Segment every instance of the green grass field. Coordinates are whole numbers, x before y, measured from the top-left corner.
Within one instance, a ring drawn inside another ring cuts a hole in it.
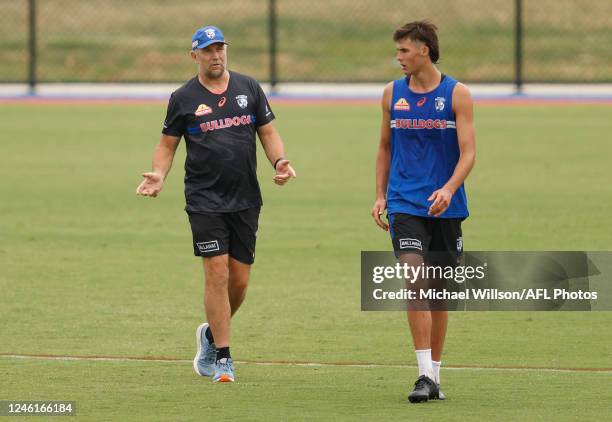
[[[434,418],[441,420],[484,419],[603,419],[612,405],[612,373],[587,371],[556,372],[543,370],[443,369],[442,382],[449,401],[413,406],[405,401],[417,370],[404,314],[398,312],[360,312],[360,250],[389,250],[390,240],[371,222],[379,113],[376,105],[275,105],[278,127],[300,178],[281,189],[272,183],[272,168],[260,157],[259,173],[265,204],[261,215],[257,257],[247,300],[233,321],[233,356],[244,363],[237,365],[237,384],[215,385],[193,374],[194,330],[203,319],[201,263],[193,255],[182,190],[182,144],[162,196],[148,200],[134,195],[142,171],[148,170],[165,111],[164,105],[42,105],[4,104],[0,196],[0,354],[44,354],[73,356],[166,357],[176,361],[113,361],[28,359],[0,356],[0,400],[76,400],[78,420],[395,420]],[[463,224],[466,250],[612,250],[609,222],[612,198],[608,167],[612,156],[610,106],[533,106],[478,106],[476,112],[478,151],[477,165],[467,184],[472,216]],[[608,368],[612,367],[611,312],[543,313],[452,313],[443,365],[486,367]],[[282,362],[306,362],[335,364],[303,366]],[[375,364],[379,366],[349,366],[345,363]]]

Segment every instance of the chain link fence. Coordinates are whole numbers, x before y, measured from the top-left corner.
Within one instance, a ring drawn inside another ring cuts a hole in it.
[[[0,82],[25,82],[34,77],[39,82],[175,82],[187,79],[196,72],[189,55],[191,36],[195,29],[205,24],[219,25],[230,43],[228,54],[230,68],[253,76],[261,81],[286,82],[378,82],[397,78],[399,70],[394,58],[395,48],[392,38],[393,30],[411,20],[428,19],[438,25],[441,44],[440,68],[458,79],[470,82],[514,82],[517,75],[517,59],[522,58],[521,73],[524,82],[612,82],[612,2],[603,0],[434,0],[426,2],[413,0],[333,0],[329,1],[279,0],[173,0],[0,0]],[[522,5],[521,55],[516,52],[517,33],[516,6],[519,1]],[[32,34],[35,38],[35,50],[29,46]]]

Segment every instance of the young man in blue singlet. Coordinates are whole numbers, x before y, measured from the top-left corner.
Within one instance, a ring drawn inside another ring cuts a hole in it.
[[[401,262],[413,266],[432,265],[457,266],[463,252],[461,222],[468,217],[467,199],[463,183],[472,169],[475,159],[475,133],[473,121],[473,102],[468,88],[447,75],[442,74],[435,65],[439,58],[439,47],[436,26],[426,21],[416,21],[405,25],[395,31],[396,57],[406,77],[391,82],[385,87],[382,99],[383,118],[376,167],[376,200],[372,210],[372,216],[379,227],[390,232],[395,252]],[[419,376],[408,398],[411,403],[444,398],[440,391],[440,366],[448,318],[447,310],[432,311],[432,307],[414,309],[409,306],[408,320],[417,357]],[[417,284],[431,289],[438,280],[417,280]],[[386,209],[388,217],[388,224],[381,218]]]

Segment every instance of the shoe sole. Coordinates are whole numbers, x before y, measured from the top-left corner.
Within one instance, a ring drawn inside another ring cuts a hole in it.
[[[234,382],[234,378],[233,378],[228,375],[221,375],[218,379],[214,380],[213,381],[213,382],[218,383],[218,382],[225,383],[229,383]]]
[[[429,400],[429,396],[414,396],[408,398],[410,403],[417,403],[426,402]]]
[[[193,360],[193,367],[196,373],[200,376],[211,376],[200,373],[197,363],[201,355],[202,351],[201,340],[202,330],[205,330],[209,325],[208,323],[204,323],[199,326],[198,327],[196,331],[196,342],[197,352],[195,357]]]

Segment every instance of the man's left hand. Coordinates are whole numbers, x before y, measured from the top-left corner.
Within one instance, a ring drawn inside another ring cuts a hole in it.
[[[449,188],[443,188],[436,190],[432,194],[428,199],[428,201],[433,201],[433,202],[428,211],[428,215],[435,217],[438,217],[446,211],[450,204],[452,199],[453,193]]]
[[[297,177],[295,170],[290,166],[290,161],[285,159],[281,159],[276,165],[276,174],[273,179],[273,180],[277,185],[281,186],[288,182],[292,177],[295,178]]]

